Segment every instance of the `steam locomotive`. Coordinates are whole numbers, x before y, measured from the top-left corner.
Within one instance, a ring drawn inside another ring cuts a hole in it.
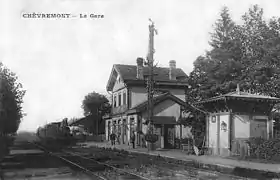
[[[56,123],[50,123],[43,127],[39,127],[37,131],[37,136],[40,138],[64,138],[70,136],[70,128],[67,126],[60,126],[60,123]]]
[[[70,132],[70,130],[69,126],[66,125],[61,122],[55,122],[47,124],[43,127],[39,127],[37,130],[37,135],[40,140],[40,142],[41,144],[50,146],[53,145],[57,146],[66,145],[70,145],[73,141],[74,139]]]

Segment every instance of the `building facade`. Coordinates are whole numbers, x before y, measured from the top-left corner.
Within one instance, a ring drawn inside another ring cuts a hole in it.
[[[280,102],[280,99],[272,97],[253,94],[245,92],[240,92],[239,87],[236,92],[232,92],[227,94],[215,97],[196,103],[196,105],[199,105],[208,112],[206,119],[206,145],[209,154],[224,156],[236,155],[240,153],[240,147],[244,145],[250,138],[257,138],[268,139],[273,137],[273,120],[269,118],[272,109],[275,104]]]
[[[124,144],[129,144],[131,133],[136,131],[136,144],[143,146],[142,134],[147,133],[147,90],[146,90],[148,74],[148,67],[144,66],[144,60],[141,58],[137,58],[137,65],[132,65],[114,64],[107,85],[107,91],[111,94],[112,102],[112,108],[111,115],[106,118],[105,129],[106,139],[109,140],[109,135],[113,133],[117,134],[119,143]],[[157,144],[157,148],[171,148],[175,146],[175,139],[179,134],[179,127],[176,123],[181,115],[181,110],[185,103],[185,90],[188,85],[186,81],[187,76],[182,69],[176,67],[176,62],[172,59],[169,63],[169,67],[154,67],[154,78],[155,82],[154,87],[154,116],[153,120],[155,125],[155,133],[157,133],[159,137]]]
[[[97,135],[98,134],[105,134],[105,122],[101,117],[96,114],[91,114],[89,115],[81,118],[75,119],[75,120],[68,123],[69,126],[79,126],[83,127],[86,132],[88,133]]]

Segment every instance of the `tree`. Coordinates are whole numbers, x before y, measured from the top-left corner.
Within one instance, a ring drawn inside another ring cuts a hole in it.
[[[199,100],[226,93],[231,90],[235,89],[238,80],[237,77],[241,74],[243,67],[241,62],[242,60],[242,48],[240,38],[238,35],[240,32],[239,28],[236,25],[231,18],[227,7],[224,7],[221,11],[219,19],[215,22],[213,31],[211,34],[211,39],[209,42],[212,48],[210,51],[207,51],[205,56],[200,56],[195,60],[194,65],[194,69],[190,74],[189,83],[192,87],[187,96],[194,97],[194,101]],[[190,93],[195,93],[193,94],[189,94]]]
[[[243,61],[246,67],[244,74],[246,74],[245,85],[248,86],[244,88],[251,89],[253,92],[280,97],[279,92],[280,88],[279,87],[279,57],[280,59],[279,52],[280,48],[279,44],[280,40],[279,33],[280,28],[279,23],[279,18],[273,18],[266,22],[263,17],[263,9],[256,5],[255,4],[242,18],[244,23],[241,27],[243,36],[242,41],[242,47],[243,45],[245,50],[244,55],[247,59]],[[269,87],[276,87],[273,90]]]
[[[211,61],[208,59],[202,56],[200,56],[193,62],[194,67],[193,71],[190,73],[188,81],[190,88],[187,89],[186,94],[186,102],[190,102],[191,103],[202,100],[203,99],[213,95],[213,93],[211,91],[211,87],[214,86],[215,83],[208,78],[208,69],[211,65]]]
[[[242,90],[273,96],[280,97],[280,18],[273,18],[266,22],[263,17],[263,9],[254,4],[242,17],[243,24],[239,25],[234,22],[230,17],[228,8],[224,7],[220,14],[220,18],[215,22],[213,31],[209,43],[212,48],[203,56],[199,56],[194,62],[194,68],[189,77],[189,81],[190,88],[186,90],[186,101],[190,103],[227,93],[235,90],[237,83]],[[193,120],[189,120],[189,125],[196,127],[193,131],[198,131],[203,124],[194,117]]]
[[[211,33],[211,39],[210,44],[213,48],[212,50],[207,52],[206,58],[211,61],[210,68],[208,63],[207,67],[209,80],[207,81],[215,82],[215,86],[212,86],[211,90],[217,95],[223,94],[231,90],[236,83],[235,81],[237,76],[239,76],[243,67],[240,62],[242,59],[242,50],[240,44],[241,44],[240,39],[237,35],[240,32],[236,25],[231,18],[227,7],[224,7],[220,14],[220,18],[216,22],[214,28],[214,33]]]
[[[186,126],[191,127],[191,132],[195,141],[196,147],[197,145],[200,149],[201,148],[203,144],[203,140],[205,140],[205,136],[206,122],[205,120],[206,116],[205,112],[204,112],[200,109],[193,106],[189,103],[187,103],[187,105],[184,110],[188,115],[188,117],[183,117],[177,122],[178,124]]]
[[[18,82],[18,78],[15,73],[12,72],[8,69],[0,62],[0,113],[0,133],[5,135],[15,133],[18,129],[19,125],[24,114],[22,110],[23,97],[26,91],[22,89],[22,84]]]
[[[97,135],[98,133],[98,126],[100,122],[101,124],[102,118],[105,114],[106,115],[110,114],[111,110],[111,105],[105,95],[100,94],[95,92],[92,92],[85,96],[85,97],[82,103],[82,107],[84,111],[84,115],[86,116],[91,115],[96,115],[97,117],[100,121],[97,120],[96,123]]]
[[[106,96],[95,92],[92,92],[85,96],[84,101],[83,99],[82,107],[84,111],[84,115],[86,116],[92,114],[96,114],[96,112],[100,113],[101,116],[103,116],[110,113],[111,107],[111,106],[108,99],[107,100]]]
[[[243,23],[244,24],[238,25],[231,19],[227,8],[223,8],[220,14],[220,17],[214,25],[214,30],[211,34],[211,41],[208,43],[211,45],[212,49],[205,54],[207,55],[198,57],[194,63],[194,70],[191,72],[189,82],[192,88],[188,92],[192,99],[203,99],[227,93],[233,91],[238,83],[241,89],[255,93],[280,97],[280,59],[280,18],[273,18],[266,22],[263,17],[263,10],[259,6],[255,5],[242,17]]]
[[[209,34],[211,34],[211,40],[209,43],[212,47],[217,49],[222,48],[223,48],[228,44],[226,43],[233,39],[233,35],[235,27],[235,24],[231,18],[229,13],[229,9],[227,7],[223,7],[220,13],[220,18],[215,22],[214,27],[214,32]],[[231,48],[229,45],[228,48]]]

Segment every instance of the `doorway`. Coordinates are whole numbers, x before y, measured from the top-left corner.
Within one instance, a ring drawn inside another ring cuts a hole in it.
[[[123,130],[122,135],[122,143],[125,144],[127,143],[127,126],[126,119],[123,119],[122,128],[122,132]]]
[[[174,142],[175,130],[174,125],[166,124],[165,123],[163,130],[164,128],[164,148],[166,149],[170,149],[174,148]]]
[[[219,141],[219,136],[218,132],[219,130],[218,124],[219,126],[218,117],[219,116],[213,115],[208,119],[209,123],[209,147],[211,150],[211,154],[214,155],[218,155],[218,148],[219,144],[218,139]]]
[[[107,139],[110,140],[111,128],[111,121],[108,121],[108,127],[107,131],[108,135]]]

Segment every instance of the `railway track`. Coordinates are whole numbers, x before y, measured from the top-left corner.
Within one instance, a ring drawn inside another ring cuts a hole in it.
[[[135,173],[133,172],[129,172],[129,171],[125,169],[121,169],[109,164],[100,162],[90,158],[91,157],[86,157],[89,155],[86,153],[82,155],[80,153],[68,152],[64,152],[66,153],[74,155],[87,160],[96,162],[101,164],[104,165],[111,167],[113,169],[118,169],[116,170],[131,174],[132,175],[131,179],[140,179],[151,180],[151,179],[143,176]],[[186,175],[186,174],[179,173],[174,171],[171,171],[167,169],[166,169],[163,171],[171,172],[172,176],[168,176],[168,175],[160,177],[155,178],[151,178],[153,179],[162,180],[170,179],[174,179],[176,175],[178,178],[178,174],[181,178],[183,175],[184,178],[182,179],[186,179]],[[194,175],[193,177],[195,177]]]
[[[219,172],[202,169],[197,168],[185,165],[175,164],[177,163],[165,162],[158,162],[160,163],[153,168],[166,174],[170,174],[168,177],[168,175],[156,178],[157,180],[165,179],[167,178],[172,179],[176,177],[181,177],[182,179],[191,178],[195,179],[199,176],[205,176],[214,178],[214,179],[222,177],[227,179],[228,180],[240,180],[244,179],[249,180],[248,178],[226,174],[221,173]],[[95,161],[95,160],[90,158],[88,153],[66,152],[68,153],[77,155],[84,159],[90,159],[91,161]],[[112,165],[110,165],[110,167],[115,168],[117,168]],[[134,173],[132,173],[138,176],[140,175]],[[154,179],[156,179],[155,178],[151,178]]]
[[[156,179],[150,177],[146,175],[135,173],[131,170],[127,169],[119,168],[114,165],[110,165],[110,164],[98,161],[90,157],[88,153],[75,152],[71,151],[62,151],[58,153],[54,153],[49,151],[45,148],[37,144],[35,144],[39,147],[50,154],[60,159],[74,167],[79,169],[85,172],[90,175],[96,179],[101,180],[125,179],[126,180],[130,179],[141,180],[145,180]],[[179,177],[183,177],[181,179],[191,178],[195,179],[199,176],[205,176],[209,177],[210,176],[215,179],[220,177],[224,177],[228,180],[245,179],[249,179],[243,177],[225,174],[219,172],[202,169],[197,168],[182,164],[177,164],[172,162],[168,162],[160,161],[158,165],[155,166],[155,168],[167,174],[173,174],[169,177],[168,175],[156,178],[157,180],[170,179],[175,179]]]
[[[57,153],[51,152],[44,147],[38,144],[34,144],[38,147],[51,155],[56,157],[60,159],[73,167],[74,167],[83,171],[97,180],[146,180],[150,180],[150,179],[140,175],[126,171],[126,170],[115,167],[106,163],[100,162],[81,155],[76,153],[63,151],[59,153]]]
[[[209,170],[201,168],[194,167],[188,164],[188,165],[183,164],[179,164],[171,162],[159,161],[157,165],[155,165],[155,169],[160,170],[165,173],[169,172],[169,174],[173,174],[175,176],[187,177],[196,178],[199,176],[204,176],[211,177],[215,179],[218,178],[218,179],[221,178],[229,180],[245,180],[243,179],[250,180],[254,180],[251,178],[245,177],[228,174],[225,174],[217,171]],[[94,160],[90,158],[88,153],[83,153],[79,152],[79,153],[70,151],[72,152],[71,153],[81,156],[82,158]],[[168,176],[164,177],[160,177],[156,179],[163,179],[167,177]],[[112,165],[109,166],[113,167]]]

